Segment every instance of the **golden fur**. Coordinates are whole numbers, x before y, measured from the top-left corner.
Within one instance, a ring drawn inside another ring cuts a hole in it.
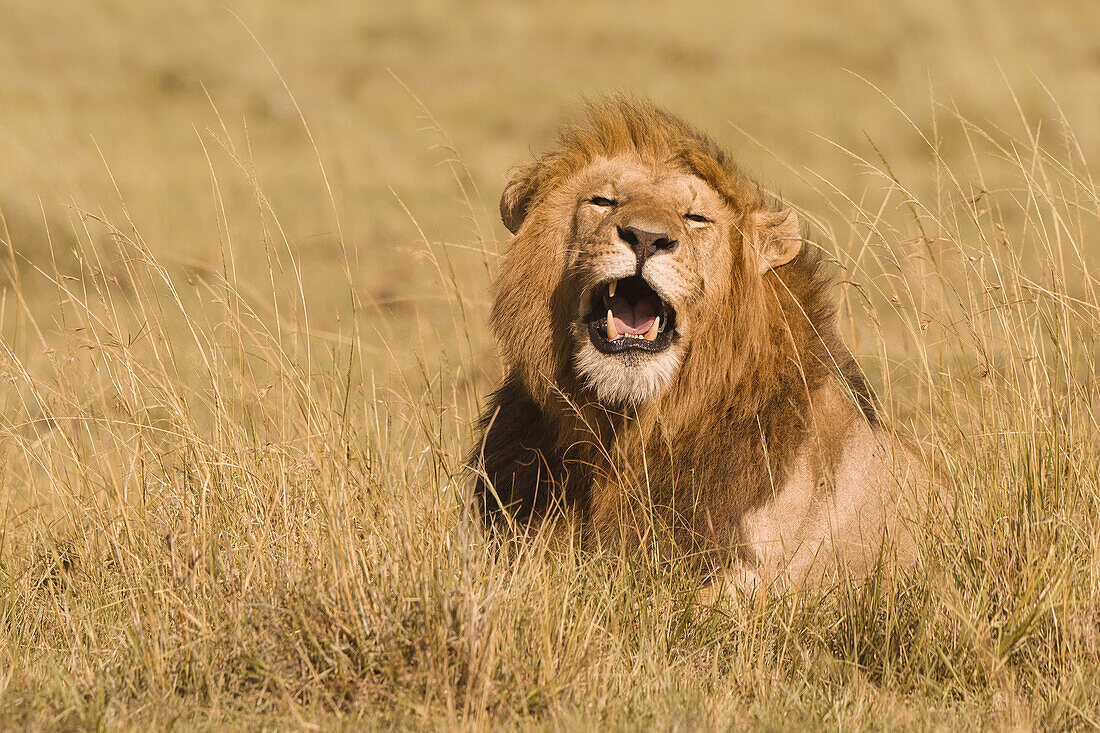
[[[586,543],[628,551],[647,546],[698,559],[702,571],[730,567],[734,581],[803,577],[844,565],[861,574],[877,562],[883,546],[910,558],[912,540],[898,521],[899,509],[920,495],[929,478],[922,460],[881,424],[873,394],[837,332],[821,253],[800,240],[797,216],[768,199],[713,141],[676,118],[644,103],[618,99],[590,105],[587,124],[565,128],[558,149],[517,170],[501,197],[501,218],[514,235],[494,287],[491,323],[507,365],[507,373],[483,417],[471,459],[478,472],[475,496],[489,521],[507,514],[522,523],[542,518],[558,506],[577,517]],[[675,316],[671,344],[658,354],[636,349],[609,355],[596,348],[583,315],[601,287],[632,275],[643,278]],[[632,224],[664,233],[650,255],[628,243]]]

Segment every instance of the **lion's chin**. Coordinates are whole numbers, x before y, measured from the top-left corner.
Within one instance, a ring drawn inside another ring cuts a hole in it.
[[[600,402],[608,406],[625,405],[637,405],[657,399],[673,380],[681,364],[683,347],[679,340],[673,341],[664,349],[655,353],[636,350],[613,354],[604,354],[585,335],[574,356],[574,367],[583,384],[593,391]]]

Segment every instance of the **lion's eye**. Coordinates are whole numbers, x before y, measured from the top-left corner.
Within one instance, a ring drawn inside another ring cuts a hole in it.
[[[689,221],[697,223],[710,223],[710,220],[706,217],[699,214],[689,213],[684,215],[684,218]]]
[[[601,196],[595,196],[589,199],[589,203],[599,207],[607,208],[617,206],[617,201]]]

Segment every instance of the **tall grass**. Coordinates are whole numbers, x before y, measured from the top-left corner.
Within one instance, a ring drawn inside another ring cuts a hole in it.
[[[131,220],[70,207],[62,246],[55,211],[46,214],[52,246],[35,258],[5,229],[0,328],[0,724],[68,727],[377,725],[722,728],[777,726],[1099,727],[1100,714],[1100,517],[1097,253],[1100,194],[1068,126],[1054,119],[1055,134],[1021,118],[1017,133],[975,125],[943,105],[913,131],[927,163],[903,175],[875,145],[844,153],[869,174],[866,191],[849,191],[802,171],[822,197],[804,205],[816,241],[836,258],[850,335],[890,414],[934,451],[954,498],[945,521],[924,536],[927,571],[911,579],[739,599],[720,609],[700,608],[690,574],[545,547],[539,537],[502,547],[487,540],[467,509],[463,458],[479,401],[497,367],[483,356],[485,269],[495,267],[496,246],[487,233],[463,247],[423,238],[425,257],[436,266],[450,316],[423,316],[416,332],[355,292],[350,318],[312,312],[298,256],[258,181],[247,143],[222,130],[205,137],[221,252],[216,268],[162,261]],[[242,273],[235,227],[221,198],[227,175],[244,180],[254,199],[268,271]],[[482,203],[459,166],[459,190],[480,222]]]

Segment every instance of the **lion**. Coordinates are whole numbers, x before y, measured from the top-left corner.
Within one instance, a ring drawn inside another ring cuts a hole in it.
[[[481,418],[470,461],[477,471],[473,494],[489,526],[525,526],[566,515],[587,546],[630,552],[655,547],[696,563],[711,585],[807,582],[844,572],[863,578],[887,558],[907,568],[919,555],[910,524],[930,482],[930,468],[916,447],[887,426],[870,386],[838,334],[825,256],[801,237],[798,213],[767,196],[712,139],[663,110],[638,100],[619,98],[589,103],[586,122],[562,129],[558,148],[517,169],[502,193],[499,214],[512,236],[494,284],[490,323],[505,365],[505,375]]]

